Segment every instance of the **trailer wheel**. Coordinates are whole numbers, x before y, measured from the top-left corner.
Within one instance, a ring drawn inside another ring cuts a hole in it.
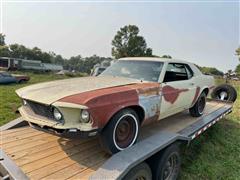
[[[178,144],[174,144],[172,145],[171,145],[167,148],[161,152],[151,158],[150,161],[151,166],[152,170],[153,179],[160,180],[176,180],[178,176],[180,171],[181,161],[180,154],[180,150]]]
[[[120,151],[132,146],[136,141],[139,133],[139,120],[138,116],[134,110],[130,109],[123,109],[123,110],[114,115],[110,121],[107,125],[103,130],[100,136],[100,140],[102,144],[104,149],[111,154],[114,154]]]
[[[217,86],[213,91],[210,96],[214,99],[217,99],[222,100],[235,102],[235,101],[237,98],[237,93],[236,89],[232,86],[228,84],[224,84]]]
[[[124,176],[123,180],[152,180],[152,173],[150,168],[148,164],[144,162],[145,163],[141,163],[141,164],[136,166],[129,171],[126,176]]]
[[[202,92],[199,97],[195,104],[192,108],[189,109],[190,114],[194,117],[199,117],[203,114],[206,104],[206,94],[203,92]]]

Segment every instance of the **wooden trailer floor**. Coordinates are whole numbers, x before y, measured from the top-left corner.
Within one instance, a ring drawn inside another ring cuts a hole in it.
[[[105,153],[101,148],[97,138],[76,140],[71,140],[63,138],[39,131],[38,131],[27,126],[20,128],[12,129],[1,132],[1,138],[0,147],[22,170],[26,175],[32,179],[86,179],[102,165],[110,156]],[[177,132],[198,120],[198,118],[193,118],[187,112],[183,112],[143,128],[140,135],[140,139],[143,139],[160,130],[166,131]],[[207,103],[206,112],[208,114],[224,106],[226,104],[213,101]]]

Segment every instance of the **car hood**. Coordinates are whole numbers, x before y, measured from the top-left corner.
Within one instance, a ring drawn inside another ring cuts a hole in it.
[[[44,104],[51,104],[62,98],[76,94],[100,89],[126,85],[133,84],[141,82],[140,80],[125,78],[121,77],[103,76],[99,76],[97,77],[88,77],[74,78],[49,82],[41,83],[25,87],[17,90],[16,92],[21,98],[25,99],[30,100]]]

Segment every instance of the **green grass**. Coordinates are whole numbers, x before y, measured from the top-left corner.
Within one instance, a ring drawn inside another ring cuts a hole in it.
[[[185,151],[183,156],[182,169],[180,179],[187,180],[198,179],[207,180],[205,179],[213,180],[217,179],[228,180],[240,180],[240,98],[238,98],[234,104],[233,112],[225,118],[205,132],[199,137],[195,139]],[[240,96],[240,84],[235,82],[231,83],[235,86],[238,92],[238,97]],[[217,80],[217,84],[221,82],[221,80]]]
[[[203,133],[200,137],[196,138],[184,152],[182,168],[180,176],[180,179],[185,180],[200,179],[204,180],[207,179],[211,180],[220,179],[226,180],[224,179],[235,180],[240,179],[240,98],[238,98],[234,105],[233,112],[224,119],[212,127],[207,131]],[[20,100],[15,93],[15,90],[24,86],[27,86],[34,83],[66,78],[66,76],[59,76],[52,74],[39,74],[27,73],[32,78],[28,83],[24,84],[0,85],[0,125],[4,124],[14,119],[19,116],[15,111],[21,104]],[[232,83],[237,89],[238,93],[238,97],[240,97],[240,83]],[[217,79],[217,84],[222,83],[222,80]]]
[[[66,76],[57,75],[49,73],[45,74],[37,74],[28,72],[24,73],[20,73],[20,71],[19,74],[24,74],[29,75],[31,79],[30,80],[29,82],[22,84],[14,84],[4,85],[0,85],[0,126],[18,117],[20,115],[16,113],[15,112],[20,105],[21,107],[21,101],[16,94],[15,91],[16,90],[22,87],[27,86],[31,84],[48,81],[66,78],[69,78]],[[19,72],[14,72],[14,73],[18,73]]]

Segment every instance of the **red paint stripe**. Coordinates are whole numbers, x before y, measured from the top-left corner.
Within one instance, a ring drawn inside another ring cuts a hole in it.
[[[198,97],[200,92],[200,87],[197,87],[196,90],[192,103],[193,106],[197,100]]]

